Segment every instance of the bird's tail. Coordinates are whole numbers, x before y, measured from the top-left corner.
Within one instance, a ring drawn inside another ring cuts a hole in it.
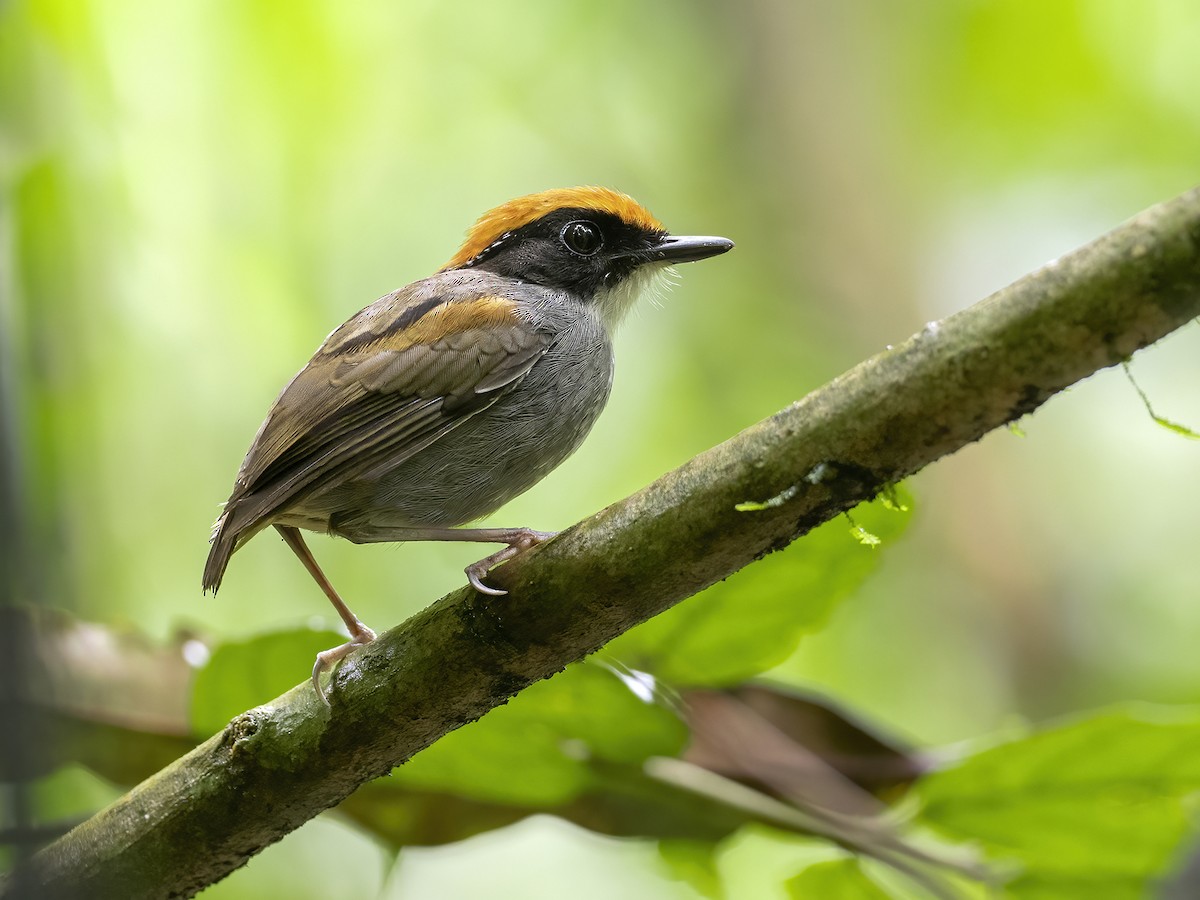
[[[229,526],[229,514],[231,510],[227,507],[214,524],[210,540],[211,548],[205,564],[203,576],[203,591],[216,594],[230,559],[237,547],[238,532]]]

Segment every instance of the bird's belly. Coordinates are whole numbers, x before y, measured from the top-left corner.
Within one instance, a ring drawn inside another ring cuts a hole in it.
[[[450,526],[466,523],[492,512],[537,483],[575,451],[586,436],[599,413],[599,409],[581,415],[526,420],[516,424],[499,413],[468,422],[405,464],[401,470],[381,480],[378,503],[413,525]]]

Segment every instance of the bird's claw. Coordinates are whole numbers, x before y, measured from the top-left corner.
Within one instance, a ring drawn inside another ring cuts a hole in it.
[[[507,543],[502,549],[468,566],[465,570],[469,583],[478,592],[492,596],[502,596],[508,594],[506,590],[490,587],[482,581],[494,567],[525,550],[542,543],[556,536],[558,532],[542,532],[529,529],[515,529]]]
[[[326,707],[330,707],[330,703],[320,683],[320,677],[323,672],[332,668],[337,663],[360,647],[375,640],[377,636],[374,631],[360,622],[356,622],[356,627],[351,635],[351,640],[339,646],[318,653],[313,667],[311,679],[316,695]]]
[[[502,596],[507,595],[507,591],[503,589],[490,587],[483,582],[482,578],[486,576],[490,570],[491,565],[481,567],[478,563],[470,566],[465,570],[470,584],[478,592],[486,595],[495,596]]]

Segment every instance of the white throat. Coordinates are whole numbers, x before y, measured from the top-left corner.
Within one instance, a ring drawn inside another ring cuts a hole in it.
[[[673,282],[674,269],[662,263],[652,263],[640,267],[615,287],[601,290],[595,297],[593,302],[605,327],[611,332],[620,324],[639,299],[647,293],[653,301]]]

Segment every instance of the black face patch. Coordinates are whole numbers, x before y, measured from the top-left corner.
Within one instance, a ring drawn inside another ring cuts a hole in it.
[[[560,209],[503,236],[462,267],[491,271],[505,276],[590,297],[602,289],[615,287],[639,267],[650,261],[650,249],[664,237],[666,233],[638,228],[611,214],[582,208]]]

